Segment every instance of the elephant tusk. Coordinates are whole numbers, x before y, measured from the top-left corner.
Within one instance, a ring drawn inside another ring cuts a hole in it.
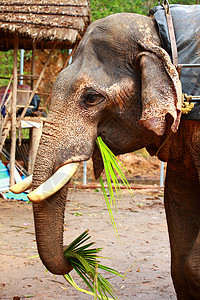
[[[54,194],[59,190],[69,181],[76,171],[79,164],[80,163],[70,163],[72,164],[68,164],[61,167],[46,181],[28,195],[27,196],[31,202],[36,203],[41,202]]]
[[[10,191],[11,191],[16,194],[22,193],[23,192],[31,188],[32,184],[32,176],[34,175],[31,175],[29,176],[20,182],[16,184],[11,187],[10,186]]]

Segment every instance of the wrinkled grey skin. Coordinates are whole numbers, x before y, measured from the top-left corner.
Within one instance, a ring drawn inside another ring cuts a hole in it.
[[[171,116],[166,113],[165,134],[159,135],[154,129],[149,130],[147,126],[140,121],[144,104],[141,99],[141,91],[145,91],[146,95],[156,93],[155,98],[159,105],[159,99],[174,93],[172,84],[164,69],[162,62],[154,53],[150,53],[141,48],[137,41],[150,41],[156,45],[161,46],[156,26],[153,19],[139,15],[131,14],[117,14],[95,22],[88,29],[76,52],[72,65],[62,71],[55,82],[49,115],[44,127],[34,170],[33,184],[35,188],[52,175],[59,166],[72,162],[80,162],[93,157],[95,175],[97,179],[103,169],[102,161],[95,143],[97,136],[101,136],[104,141],[115,154],[128,153],[146,146],[151,155],[155,153],[169,134],[171,125],[173,121]],[[177,133],[173,133],[159,152],[159,157],[163,160],[168,161],[168,167],[165,194],[165,204],[169,231],[172,256],[172,276],[178,299],[200,299],[200,271],[199,227],[200,223],[199,212],[199,180],[198,176],[200,168],[199,157],[200,140],[198,122],[182,122]],[[71,270],[71,266],[63,254],[63,221],[67,191],[66,186],[50,198],[41,203],[33,205],[38,249],[41,259],[48,270],[55,274],[65,274]]]

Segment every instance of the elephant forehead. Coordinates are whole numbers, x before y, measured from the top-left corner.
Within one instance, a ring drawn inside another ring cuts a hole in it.
[[[113,98],[114,102],[118,104],[119,108],[122,108],[126,102],[130,99],[132,99],[137,90],[136,89],[136,85],[134,81],[128,78],[126,79],[124,79],[117,83],[115,83],[108,88],[106,89],[106,93],[112,98]]]
[[[136,90],[136,84],[132,78],[128,78],[130,77],[119,79],[118,81],[114,80],[115,81],[110,80],[109,82],[106,80],[102,82],[98,80],[94,80],[94,76],[90,76],[87,74],[83,74],[76,83],[74,87],[74,91],[75,90],[77,95],[78,95],[88,89],[91,88],[97,92],[101,93],[106,96],[110,98],[115,97],[120,97],[125,100],[126,100],[127,97],[130,97],[130,94],[133,94],[133,91]]]

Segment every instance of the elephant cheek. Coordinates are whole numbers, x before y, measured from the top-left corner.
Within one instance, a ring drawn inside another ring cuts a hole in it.
[[[149,130],[153,131],[155,133],[159,136],[162,136],[164,134],[165,130],[165,119],[153,117],[151,118],[150,118],[146,120],[141,120],[138,122]]]

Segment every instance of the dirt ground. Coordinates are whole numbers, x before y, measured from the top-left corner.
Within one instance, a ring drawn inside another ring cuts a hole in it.
[[[176,299],[170,276],[170,259],[169,246],[163,202],[163,190],[155,185],[147,189],[133,190],[133,197],[127,191],[123,191],[124,201],[118,202],[118,211],[115,217],[120,239],[116,238],[105,205],[102,192],[97,190],[69,190],[64,230],[65,244],[71,241],[86,229],[90,229],[91,240],[96,242],[96,247],[103,247],[102,256],[114,258],[110,260],[102,260],[105,265],[112,267],[125,276],[124,278],[104,274],[116,288],[117,295],[120,300],[131,299],[154,300],[163,300]],[[49,273],[45,273],[45,269],[37,255],[31,204],[19,201],[0,199],[0,227],[1,235],[0,252],[1,256],[0,285],[0,299],[25,299],[32,298],[36,300],[52,299],[66,299],[73,300],[92,299],[93,297],[79,292],[69,285],[62,276],[54,276]],[[80,286],[85,287],[73,270],[72,275]]]

